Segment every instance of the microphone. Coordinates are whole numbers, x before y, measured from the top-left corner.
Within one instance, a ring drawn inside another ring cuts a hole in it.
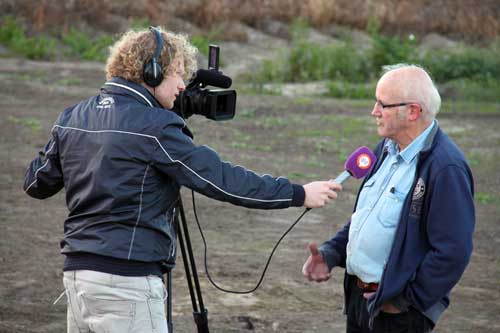
[[[200,69],[197,70],[195,79],[192,81],[204,84],[226,89],[232,85],[232,79],[229,77],[219,73],[219,72],[212,70]]]
[[[376,157],[370,149],[366,146],[362,146],[355,150],[347,159],[344,166],[344,171],[340,174],[335,179],[331,181],[341,184],[352,176],[357,179],[365,177],[370,171],[373,167],[376,161]]]

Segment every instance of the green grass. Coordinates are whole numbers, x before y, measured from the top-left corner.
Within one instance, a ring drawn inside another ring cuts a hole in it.
[[[475,200],[480,203],[480,204],[485,205],[491,204],[496,202],[500,200],[499,199],[496,195],[482,192],[479,192],[475,193]]]
[[[29,129],[34,131],[38,131],[42,129],[40,121],[34,118],[20,118],[12,116],[9,116],[6,118],[7,122],[18,125],[22,125],[21,126]]]
[[[317,157],[319,156],[313,155],[312,155],[308,157],[309,158],[305,161],[305,165],[309,166],[307,167],[318,168],[323,168],[327,167],[327,165],[325,161]]]
[[[8,72],[0,73],[0,78],[4,79],[20,81],[27,81],[40,80],[46,77],[47,75],[46,71],[42,70],[37,70],[33,71],[20,73],[18,72]]]
[[[291,115],[293,116],[282,117],[270,116],[266,116],[260,117],[256,119],[255,124],[260,127],[267,128],[265,129],[276,127],[283,127],[296,125],[302,123],[303,120],[301,116],[297,115]]]
[[[298,105],[312,105],[315,103],[315,99],[308,97],[298,97],[294,98],[294,103]]]
[[[67,78],[62,78],[56,81],[55,80],[55,85],[60,86],[77,86],[81,84],[82,84],[82,80],[77,77],[65,77]]]
[[[447,101],[445,100],[442,105],[440,113],[464,113],[487,114],[500,114],[500,102],[485,102],[463,101]]]

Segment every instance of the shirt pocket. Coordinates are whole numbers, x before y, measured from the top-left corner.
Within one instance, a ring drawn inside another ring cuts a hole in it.
[[[382,195],[383,202],[379,211],[377,218],[381,225],[387,228],[395,228],[398,224],[403,204],[405,198],[405,194],[397,190],[393,187],[392,189],[387,191]]]
[[[374,186],[376,182],[376,178],[374,177],[373,177],[368,180],[364,184],[359,196],[358,201],[358,209],[360,204],[364,204],[367,203],[367,199],[374,194],[372,192]]]

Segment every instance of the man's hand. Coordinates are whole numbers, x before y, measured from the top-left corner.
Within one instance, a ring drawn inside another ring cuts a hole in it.
[[[335,183],[331,181],[317,181],[303,185],[305,191],[305,195],[304,206],[308,208],[318,208],[322,207],[332,199],[336,199],[338,194],[334,191],[341,191],[343,187],[339,184]]]
[[[330,277],[330,272],[327,265],[319,251],[316,243],[312,242],[308,244],[308,248],[311,254],[308,258],[303,266],[302,272],[305,277],[310,281],[322,282],[328,280]]]
[[[395,307],[390,301],[387,301],[382,305],[381,310],[383,312],[391,314],[397,314],[402,312],[402,311]],[[365,292],[367,293],[363,293],[363,297],[368,300],[369,299],[374,295],[375,295],[375,292]]]
[[[381,311],[385,312],[386,313],[394,314],[401,313],[402,311],[395,307],[392,303],[388,302],[385,302],[382,306]]]

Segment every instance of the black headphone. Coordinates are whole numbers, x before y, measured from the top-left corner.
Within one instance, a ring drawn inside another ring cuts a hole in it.
[[[156,43],[156,48],[151,60],[144,65],[143,72],[143,79],[145,83],[149,86],[154,88],[161,84],[163,79],[163,75],[162,68],[158,61],[163,47],[163,42],[161,34],[159,30],[155,27],[152,26],[148,28],[155,36]]]

